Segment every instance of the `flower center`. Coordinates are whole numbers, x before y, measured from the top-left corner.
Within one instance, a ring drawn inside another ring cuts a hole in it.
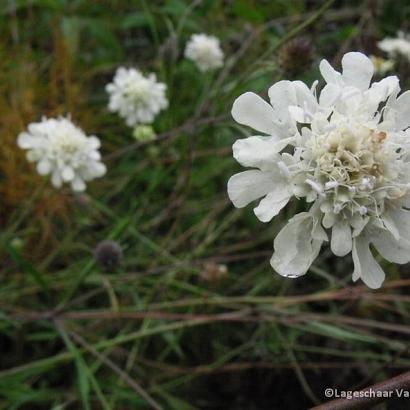
[[[149,96],[150,90],[148,82],[144,81],[140,81],[129,84],[126,90],[126,96],[133,102],[138,104],[143,103],[149,98]]]
[[[73,156],[77,152],[78,152],[83,141],[79,136],[70,134],[62,134],[53,139],[53,143],[54,153],[59,156],[64,156],[69,157]]]
[[[359,188],[364,184],[368,188],[373,187],[377,183],[381,183],[383,180],[384,164],[386,160],[386,154],[384,146],[384,142],[386,138],[386,133],[368,129],[364,127],[357,127],[353,133],[352,130],[343,128],[334,130],[326,135],[321,135],[313,139],[309,148],[311,159],[316,166],[316,172],[323,182],[334,181],[341,185],[356,186]]]

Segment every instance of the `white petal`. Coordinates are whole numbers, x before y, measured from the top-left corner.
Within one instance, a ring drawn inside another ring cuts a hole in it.
[[[263,222],[269,222],[273,217],[277,215],[284,206],[289,202],[291,195],[288,188],[287,184],[283,183],[279,183],[275,185],[274,190],[267,195],[259,204],[254,210],[254,212],[258,219]]]
[[[79,177],[77,177],[71,182],[71,186],[74,191],[81,192],[85,190],[86,186],[86,185],[83,180]]]
[[[275,251],[271,259],[271,265],[280,275],[288,277],[297,277],[306,273],[313,261],[319,253],[322,241],[312,239],[312,216],[307,213],[300,213],[291,219],[287,225],[281,230],[275,239],[274,244]]]
[[[369,248],[369,240],[363,235],[353,239],[352,256],[354,265],[353,280],[355,281],[360,278],[361,278],[366,285],[371,288],[374,289],[380,288],[385,278],[385,274],[384,272],[374,258]]]
[[[353,229],[352,237],[357,237],[355,236],[361,235],[360,234],[366,226],[370,219],[368,216],[361,216],[356,214],[351,218],[350,223]]]
[[[53,186],[57,188],[60,188],[62,185],[62,179],[59,171],[57,170],[55,170],[52,175],[51,180]]]
[[[319,102],[322,107],[328,107],[334,105],[342,94],[342,89],[341,87],[331,83],[325,86],[322,90],[320,96]]]
[[[394,222],[394,223],[397,228],[399,237],[408,241],[410,241],[410,211],[403,209],[399,209],[391,213],[391,217]]]
[[[95,178],[96,177],[100,177],[104,175],[106,175],[105,174],[107,170],[106,165],[100,162],[96,162],[94,165],[93,170]]]
[[[378,82],[373,83],[369,90],[365,92],[366,105],[369,105],[374,112],[378,107],[380,103],[386,101],[389,96],[396,90],[399,85],[399,79],[395,76],[390,76],[385,78]]]
[[[238,97],[234,102],[232,109],[232,115],[235,121],[241,124],[246,125],[254,129],[270,135],[274,135],[277,129],[274,125],[274,121],[275,117],[273,109],[269,104],[256,94],[251,92],[247,92]]]
[[[336,215],[332,212],[327,212],[329,213],[325,213],[324,218],[323,216],[322,223],[323,227],[327,228],[328,229],[332,227],[335,224],[336,220]]]
[[[297,104],[301,107],[308,113],[313,114],[317,111],[318,107],[318,103],[315,96],[310,88],[306,84],[301,81],[294,81],[293,84],[296,94],[296,100]]]
[[[100,148],[101,144],[100,139],[94,136],[90,136],[88,140],[88,142],[90,146],[92,149],[96,149]]]
[[[271,174],[262,172],[257,170],[249,170],[233,175],[228,182],[228,194],[235,207],[240,208],[244,207],[253,201],[264,196],[274,188],[274,180]]]
[[[40,175],[46,175],[50,173],[51,171],[51,163],[46,159],[42,159],[37,165],[37,170]]]
[[[318,113],[315,115],[313,120],[311,124],[311,128],[314,133],[318,133],[321,134],[326,132],[328,128],[329,124],[328,118],[330,114],[330,111],[327,115],[324,113]],[[306,130],[308,128],[304,128],[302,131]]]
[[[289,141],[287,140],[282,140],[277,137],[266,137],[252,136],[247,138],[238,140],[233,144],[233,156],[240,164],[246,167],[257,167],[261,169],[272,168],[272,165],[277,163],[280,159],[278,152],[285,148]]]
[[[347,255],[351,251],[352,247],[352,235],[350,226],[348,222],[344,220],[338,220],[333,226],[332,230],[331,245],[331,249],[334,254],[341,257]]]
[[[320,219],[315,219],[313,224],[312,237],[313,238],[320,241],[328,241],[328,237],[326,232],[323,228],[320,223]]]
[[[312,114],[316,112],[318,105],[316,100],[311,90],[307,86],[307,85],[300,81],[290,81],[284,80],[276,83],[270,87],[268,92],[271,104],[274,110],[275,116],[275,120],[285,124],[292,124],[291,118],[289,110],[289,106],[293,106],[300,107],[305,112],[304,118],[306,114]],[[308,121],[299,121],[303,123]]]
[[[322,76],[326,82],[326,83],[331,84],[340,84],[341,80],[341,74],[335,70],[334,69],[329,63],[328,61],[324,59],[320,63],[319,68]]]
[[[371,240],[375,247],[382,257],[391,262],[396,263],[402,264],[410,262],[410,242],[406,240],[402,239],[397,241],[388,231],[380,229],[372,233]]]
[[[402,206],[406,208],[410,208],[410,193],[407,193],[402,199]]]
[[[115,84],[111,83],[110,83],[106,85],[105,90],[109,93],[113,93],[117,88]]]
[[[400,235],[398,227],[395,221],[390,213],[385,213],[382,218],[383,223],[386,228],[393,236],[396,240],[399,240],[400,239]]]
[[[386,120],[391,121],[393,126],[395,130],[404,130],[410,126],[410,91],[407,91],[402,94],[390,105],[386,109]]]
[[[23,132],[18,135],[17,142],[18,146],[23,149],[27,149],[32,147],[35,140],[32,135],[26,132]]]
[[[370,84],[371,79],[373,75],[374,69],[373,64],[369,58],[363,54],[358,52],[351,52],[344,55],[342,59],[342,63],[343,71],[342,77],[344,81],[347,85],[355,87],[363,91],[368,89]]]
[[[295,89],[292,85],[292,81],[283,80],[276,83],[269,88],[268,93],[270,101],[275,113],[275,118],[282,123],[288,123],[290,119],[289,114],[288,107],[291,105],[295,105],[297,101]]]
[[[305,110],[298,106],[289,106],[288,108],[291,118],[297,122],[302,123],[306,123],[309,121],[306,117],[306,115]]]
[[[72,168],[68,166],[66,166],[63,170],[61,176],[62,174],[62,179],[67,182],[67,181],[71,181],[74,177],[74,172]]]

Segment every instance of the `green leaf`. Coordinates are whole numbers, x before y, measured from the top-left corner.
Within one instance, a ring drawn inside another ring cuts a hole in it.
[[[148,26],[149,22],[148,19],[144,13],[136,12],[137,13],[128,14],[125,18],[121,20],[120,24],[119,24],[121,28],[126,29],[128,29],[140,27],[144,27]]]
[[[339,327],[319,322],[313,321],[309,323],[309,327],[310,327],[317,331],[321,334],[345,341],[357,341],[375,343],[378,341],[376,339],[370,336],[359,333],[355,333],[349,330],[344,329]]]
[[[72,342],[63,328],[59,326],[59,331],[69,351],[73,354],[75,362],[77,373],[77,380],[82,401],[83,405],[86,410],[90,410],[90,387],[87,374],[87,366],[80,352]]]
[[[29,274],[33,279],[43,290],[47,297],[49,297],[49,288],[46,280],[43,276],[32,264],[25,260],[17,249],[10,244],[6,242],[5,246],[8,252],[15,263],[19,266],[23,273]]]

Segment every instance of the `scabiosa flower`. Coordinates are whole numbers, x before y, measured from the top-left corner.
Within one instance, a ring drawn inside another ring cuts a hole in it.
[[[388,261],[403,264],[410,260],[410,144],[410,90],[399,95],[399,78],[391,76],[370,85],[374,69],[371,60],[361,53],[353,52],[344,55],[342,62],[343,73],[336,72],[325,59],[320,64],[320,71],[326,83],[320,94],[316,93],[317,82],[310,88],[300,81],[279,81],[269,89],[270,105],[256,94],[248,92],[240,96],[233,104],[232,115],[237,122],[255,129],[261,134],[236,141],[233,147],[234,157],[242,166],[254,168],[235,175],[228,181],[228,195],[236,207],[243,207],[255,200],[263,198],[253,212],[263,222],[268,222],[284,208],[291,198],[303,199],[310,209],[294,216],[275,238],[271,265],[280,275],[295,278],[306,273],[319,252],[323,242],[330,240],[330,248],[337,257],[352,253],[354,265],[353,280],[362,279],[371,289],[380,287],[386,276],[369,249],[371,244]]]
[[[157,81],[156,75],[152,73],[145,77],[140,71],[134,68],[128,69],[120,66],[117,70],[112,83],[105,86],[110,98],[108,107],[111,112],[118,112],[119,115],[126,120],[127,125],[133,127],[139,124],[149,124],[153,122],[157,114],[162,110],[168,107],[168,101],[166,97],[166,85]]]
[[[103,176],[106,171],[106,167],[101,161],[101,156],[99,151],[100,145],[100,140],[94,136],[86,136],[84,132],[72,123],[70,119],[61,117],[62,118],[52,119],[43,118],[41,122],[33,123],[29,124],[27,132],[23,132],[19,134],[17,141],[20,148],[27,150],[27,159],[31,162],[37,162],[37,170],[40,175],[51,175],[51,182],[54,187],[59,188],[65,183],[69,183],[74,191],[83,191],[87,188],[85,182]]]
[[[185,57],[193,61],[197,66],[200,71],[204,72],[214,70],[223,66],[224,54],[220,46],[220,42],[216,37],[203,34],[193,34],[187,44],[185,50]]]
[[[410,61],[410,41],[409,37],[402,32],[398,32],[397,38],[386,38],[381,41],[377,43],[379,49],[385,52],[392,58],[396,58],[401,56],[405,58]]]

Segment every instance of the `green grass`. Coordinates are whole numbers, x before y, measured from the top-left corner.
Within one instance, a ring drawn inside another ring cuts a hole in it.
[[[254,216],[251,207],[237,211],[227,199],[226,180],[240,168],[230,154],[232,142],[250,132],[232,122],[229,111],[235,98],[248,89],[265,96],[269,85],[290,75],[280,64],[281,48],[295,35],[309,36],[314,46],[313,64],[294,76],[310,84],[317,77],[320,58],[337,59],[344,50],[369,50],[369,39],[392,34],[409,18],[410,8],[404,1],[385,1],[381,12],[372,14],[366,2],[330,1],[314,5],[307,1],[213,1],[37,0],[3,0],[0,6],[0,221],[1,225],[0,318],[0,409],[221,409],[306,408],[324,399],[324,387],[337,386],[347,389],[380,381],[409,366],[409,305],[407,267],[383,265],[389,276],[383,289],[374,292],[351,281],[351,260],[333,258],[325,247],[307,275],[295,281],[277,276],[269,266],[273,238],[296,208],[285,211],[271,224],[261,224]],[[32,120],[69,113],[86,132],[100,137],[108,175],[89,184],[87,194],[75,195],[67,190],[57,191],[37,176],[15,144],[16,135]],[[119,65],[137,66],[145,72],[156,72],[160,80],[167,83],[170,106],[153,125],[159,139],[138,144],[120,118],[108,112],[104,87]],[[224,68],[212,74],[200,74],[191,63],[182,58],[183,47],[191,33],[208,32],[220,37],[227,58]],[[104,271],[93,259],[92,249],[103,239],[118,240],[124,251],[123,264],[113,271]],[[226,264],[228,273],[217,279],[210,264]]]

